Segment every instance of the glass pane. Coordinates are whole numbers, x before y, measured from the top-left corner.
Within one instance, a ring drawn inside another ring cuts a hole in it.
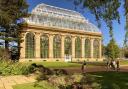
[[[25,57],[28,58],[34,58],[35,57],[34,53],[35,55],[35,41],[34,34],[32,33],[27,33],[26,36],[26,43],[25,41],[26,45],[25,45],[26,47],[25,51],[26,49],[25,53]]]
[[[98,40],[94,40],[93,47],[93,57],[95,58],[99,58],[99,41]]]
[[[65,54],[67,55],[71,55],[72,53],[72,42],[70,37],[66,37],[65,40],[64,47],[65,45]]]
[[[85,42],[85,58],[90,58],[91,57],[90,53],[91,55],[91,44],[89,39],[86,39]]]
[[[75,41],[75,58],[81,58],[81,40],[78,36]]]
[[[43,35],[43,37],[42,35],[40,40],[41,42],[40,41],[41,47],[41,58],[49,58],[49,39],[47,35]]]
[[[59,35],[56,35],[53,40],[53,50],[54,58],[61,58],[61,39]]]

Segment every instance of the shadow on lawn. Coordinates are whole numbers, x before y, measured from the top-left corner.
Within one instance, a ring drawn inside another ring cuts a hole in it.
[[[97,81],[100,85],[101,84],[102,89],[128,89],[128,72],[99,72],[97,73],[91,73],[92,76],[96,78],[96,83]]]

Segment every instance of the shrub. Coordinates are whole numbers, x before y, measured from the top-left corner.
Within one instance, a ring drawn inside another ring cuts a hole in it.
[[[30,70],[29,72],[30,68],[29,65],[27,65],[17,62],[15,63],[11,61],[0,60],[0,74],[3,75],[21,75],[21,74],[25,75],[30,73]]]
[[[68,75],[68,72],[66,70],[62,69],[54,69],[53,71],[55,75]]]
[[[36,79],[38,82],[43,80],[47,80],[48,78],[48,76],[47,75],[43,73],[39,73]]]

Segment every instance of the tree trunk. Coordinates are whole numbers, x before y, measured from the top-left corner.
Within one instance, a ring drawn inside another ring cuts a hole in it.
[[[18,53],[17,57],[18,61],[20,57],[20,49],[21,51],[20,41],[18,41]]]
[[[4,53],[5,57],[5,60],[12,59],[10,58],[11,56],[9,50],[9,41],[5,40],[5,55]]]

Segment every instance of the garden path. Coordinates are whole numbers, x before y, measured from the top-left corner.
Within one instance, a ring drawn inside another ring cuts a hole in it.
[[[14,76],[6,76],[2,77],[1,75],[0,80],[0,89],[14,89],[12,87],[13,85],[26,83],[35,82],[35,81],[34,77],[30,76],[16,75]]]
[[[116,71],[118,70],[114,70],[110,68],[108,70],[106,66],[88,66],[86,67],[85,68],[85,72],[95,72],[108,71]],[[65,69],[69,74],[78,73],[82,73],[81,68],[82,67],[77,67],[75,68],[62,68],[60,69]],[[119,71],[118,69],[119,72],[128,72],[128,66],[121,66]]]

